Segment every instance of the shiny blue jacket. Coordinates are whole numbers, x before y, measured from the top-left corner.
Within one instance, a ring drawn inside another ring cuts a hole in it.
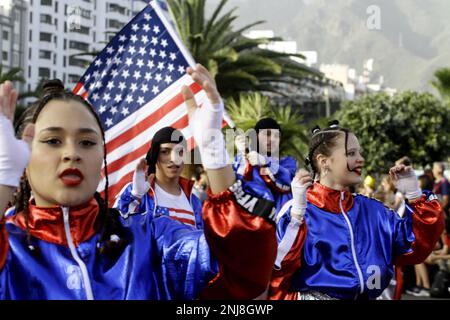
[[[283,157],[279,160],[275,158],[268,158],[269,161],[267,167],[254,166],[256,167],[251,166],[246,158],[241,154],[237,154],[233,163],[233,168],[237,176],[241,179],[252,182],[256,185],[259,185],[261,189],[265,189],[272,194],[272,201],[274,201],[278,213],[284,204],[292,198],[291,187],[290,185],[295,174],[297,167],[296,161],[292,156]]]
[[[122,215],[120,219],[127,241],[125,249],[113,258],[99,253],[97,249],[103,245],[99,240],[101,230],[98,223],[99,207],[94,199],[82,206],[72,208],[52,207],[41,208],[29,203],[29,226],[32,246],[38,250],[32,250],[28,247],[24,213],[15,213],[12,208],[0,222],[0,299],[153,299],[158,300],[181,299],[186,300],[199,298],[208,299],[251,299],[266,290],[276,253],[275,229],[261,210],[244,209],[243,205],[252,199],[253,194],[236,194],[228,190],[218,195],[210,195],[202,213],[205,220],[204,229],[199,230],[164,215],[154,215],[150,212]],[[241,199],[239,205],[236,199]]]
[[[136,199],[132,194],[132,184],[130,183],[125,186],[118,195],[114,207],[118,208],[122,215],[125,216],[132,214],[149,212],[153,215],[161,215],[170,216],[168,208],[158,205],[158,200],[154,193],[155,182],[154,180],[148,193],[144,195],[141,199]],[[181,177],[179,179],[180,187],[188,199],[193,210],[195,219],[195,229],[203,229],[202,210],[202,203],[192,191],[194,182]],[[175,217],[171,217],[182,222],[184,222],[183,219],[179,219]],[[190,224],[190,220],[184,223]]]
[[[303,224],[290,217],[291,202],[287,203],[278,216],[277,237],[279,245],[275,272],[271,286],[271,299],[297,299],[303,292],[316,291],[338,299],[376,299],[388,285],[394,273],[393,265],[412,264],[422,262],[432,250],[443,229],[443,220],[440,206],[434,195],[426,191],[421,198],[407,205],[403,218],[378,201],[361,195],[353,195],[348,192],[340,192],[316,183],[307,193],[308,203]]]

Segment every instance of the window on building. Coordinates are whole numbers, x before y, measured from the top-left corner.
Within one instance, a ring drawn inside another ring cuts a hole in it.
[[[116,12],[125,15],[127,12],[126,8],[118,5],[117,4],[109,3],[109,5],[107,7],[107,12]]]
[[[28,66],[28,77],[31,78],[31,72],[32,74],[31,70],[31,66]]]
[[[56,79],[57,77],[56,71],[54,69],[53,74],[53,79]]]
[[[77,83],[80,79],[81,77],[79,75],[73,74],[69,74],[68,79],[70,84],[71,83]]]
[[[77,28],[74,28],[70,30],[71,32],[78,33],[82,34],[89,35],[90,31],[91,30],[87,27],[83,26],[77,26]]]
[[[52,40],[52,34],[50,33],[41,32],[40,35],[40,41],[42,41],[51,42]],[[30,31],[30,36],[31,34],[31,29]]]
[[[30,16],[29,21],[30,19],[30,24],[34,23],[33,22],[33,14],[34,13],[30,12]]]
[[[41,5],[48,6],[52,6],[52,0],[41,0]]]
[[[3,40],[9,40],[9,32],[7,31],[3,31],[3,35],[2,36]]]
[[[125,24],[117,20],[113,19],[107,19],[106,23],[106,27],[108,28],[121,29],[123,28]]]
[[[80,50],[83,51],[89,51],[89,44],[83,43],[84,42],[74,41],[70,41],[69,44],[69,48],[74,49]]]
[[[48,14],[41,14],[40,17],[40,21],[41,23],[50,24],[51,26],[52,22],[52,16]]]
[[[8,52],[7,51],[3,51],[2,54],[2,59],[3,61],[7,61],[8,59]]]
[[[65,55],[63,58],[63,67],[66,67],[67,65],[67,58]]]
[[[91,17],[91,11],[89,10],[81,9],[81,16],[87,19],[90,19]]]
[[[42,59],[46,59],[51,60],[51,51],[43,50],[39,50],[39,57]]]
[[[44,68],[40,67],[39,69],[38,76],[41,78],[50,78],[50,69],[48,68]]]
[[[55,1],[55,13],[58,13],[58,3],[59,2]]]
[[[33,49],[29,48],[28,55],[28,59],[31,59],[32,54],[32,50]]]
[[[78,67],[85,68],[89,65],[89,61],[88,61],[81,59],[73,57],[69,57],[69,64],[70,66],[74,66]]]
[[[31,43],[32,39],[32,30],[29,30],[29,40]]]

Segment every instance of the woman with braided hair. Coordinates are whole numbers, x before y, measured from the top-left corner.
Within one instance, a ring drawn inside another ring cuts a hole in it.
[[[194,69],[188,68],[189,75],[205,89],[210,102],[199,109],[189,88],[183,88],[182,94],[188,107],[191,130],[204,160],[211,186],[210,198],[203,208],[204,230],[198,230],[166,216],[155,216],[146,213],[125,217],[116,210],[108,208],[96,190],[103,174],[106,181],[105,196],[108,196],[108,176],[106,169],[104,133],[99,119],[91,105],[80,97],[65,91],[59,80],[47,84],[45,96],[23,118],[29,124],[18,127],[22,134],[22,140],[15,138],[12,123],[17,95],[10,82],[0,86],[0,209],[0,299],[148,299],[157,300],[180,299],[252,299],[267,289],[276,253],[275,229],[271,220],[274,205],[242,190],[242,183],[236,180],[226,160],[217,156],[225,152],[223,135],[212,145],[202,140],[197,125],[202,122],[202,129],[220,131],[223,104],[212,78],[205,68],[199,65]],[[15,192],[14,206],[3,213]],[[246,202],[251,201],[251,209]]]
[[[443,229],[443,218],[440,206],[435,195],[420,189],[417,179],[411,166],[397,165],[390,169],[389,173],[398,190],[404,193],[407,199],[406,209],[403,217],[386,207],[381,202],[349,191],[351,187],[360,183],[364,160],[357,137],[351,131],[339,127],[338,122],[334,120],[327,129],[314,128],[309,148],[308,162],[313,174],[302,169],[296,175],[292,183],[293,199],[285,204],[277,217],[277,225],[278,251],[269,292],[270,299],[318,300],[327,299],[376,299],[388,285],[394,273],[394,265],[414,264],[422,262],[432,251]]]

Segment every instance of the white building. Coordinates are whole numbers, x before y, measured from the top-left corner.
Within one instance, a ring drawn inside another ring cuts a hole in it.
[[[27,8],[26,3],[22,0],[0,0],[0,34],[1,38],[0,45],[0,63],[3,68],[3,72],[6,72],[12,68],[17,67],[24,70],[26,65],[26,49],[27,43],[25,38],[27,27]],[[19,90],[24,90],[23,85],[19,84],[15,84]],[[26,77],[23,73],[22,76]]]
[[[363,75],[358,75],[355,69],[347,65],[339,64],[322,64],[320,67],[320,71],[324,73],[327,78],[340,82],[343,86],[345,91],[346,99],[353,100],[358,97],[366,94],[380,92],[384,92],[390,95],[396,94],[397,90],[395,89],[384,87],[384,79],[382,75],[376,80],[372,75],[374,68],[374,59],[369,59],[364,62]]]
[[[26,0],[28,4],[28,48],[26,74],[28,90],[34,90],[41,78],[59,78],[69,87],[74,86],[92,60],[94,56],[76,56],[83,52],[93,52],[101,50],[115,33],[121,29],[131,18],[132,13],[129,0]]]

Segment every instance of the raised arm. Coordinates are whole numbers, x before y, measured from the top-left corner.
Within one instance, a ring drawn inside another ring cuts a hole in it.
[[[203,165],[207,173],[211,190],[213,194],[218,194],[224,191],[235,182],[235,176],[232,167],[229,163],[229,157],[226,150],[224,138],[221,129],[224,109],[224,105],[218,91],[214,80],[206,68],[198,64],[195,69],[188,68],[187,72],[191,75],[192,79],[203,87],[207,95],[209,102],[205,103],[200,109],[196,103],[195,98],[191,90],[186,86],[183,87],[182,92],[185,102],[188,108],[189,120],[189,127],[199,148],[200,153]]]
[[[390,170],[390,174],[398,190],[402,192],[408,200],[408,204],[406,207],[404,219],[399,220],[395,228],[395,249],[397,256],[395,262],[396,265],[409,265],[421,263],[426,259],[433,250],[443,231],[444,227],[444,216],[439,202],[434,194],[422,192],[413,170],[410,166],[399,165],[394,167]]]
[[[29,125],[25,128],[22,141],[15,138],[13,124],[17,98],[17,93],[9,80],[0,86],[0,220],[3,218],[4,212],[8,204],[11,200],[15,190],[19,185],[20,179],[27,164],[30,156],[30,146],[34,133],[34,125]]]
[[[304,222],[304,216],[306,212],[307,204],[306,196],[307,190],[312,184],[312,177],[308,171],[301,169],[294,178],[291,184],[293,199],[284,205],[277,218],[277,229],[278,251],[269,291],[269,299],[280,300],[291,300],[297,298],[297,293],[293,293],[289,292],[292,278],[295,272],[300,268],[303,245],[307,234],[306,224]]]

